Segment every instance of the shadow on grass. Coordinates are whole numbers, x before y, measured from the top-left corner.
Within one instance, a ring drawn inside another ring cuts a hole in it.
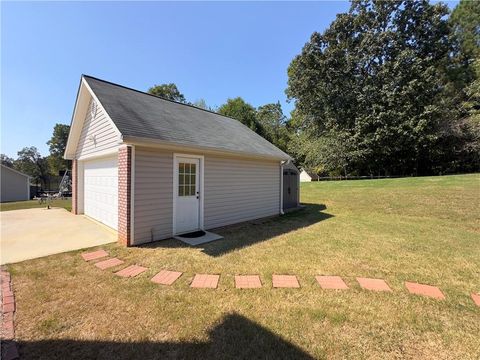
[[[277,236],[291,232],[301,228],[309,226],[334,216],[324,212],[326,206],[322,204],[304,204],[305,209],[289,213],[285,215],[271,218],[257,220],[212,230],[214,232],[224,237],[224,239],[196,246],[196,248],[202,248],[202,252],[208,255],[216,257],[221,256],[235,250],[254,245],[261,242],[269,240]],[[148,244],[141,246],[147,248],[181,248],[190,246],[178,240],[172,239],[167,239]]]
[[[133,342],[59,340],[19,341],[19,350],[21,359],[156,359],[252,359],[256,358],[287,359],[314,359],[311,356],[298,347],[278,336],[269,330],[236,313],[232,313],[223,317],[221,322],[208,333],[210,339],[206,342],[151,342],[147,341]]]

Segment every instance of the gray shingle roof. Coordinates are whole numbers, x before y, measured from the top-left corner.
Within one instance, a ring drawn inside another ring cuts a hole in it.
[[[182,145],[209,148],[217,150],[272,157],[280,159],[289,159],[289,156],[272,144],[236,120],[222,115],[192,106],[171,101],[139,91],[88,76],[84,75],[85,79],[110,117],[124,137],[134,137],[164,141]]]

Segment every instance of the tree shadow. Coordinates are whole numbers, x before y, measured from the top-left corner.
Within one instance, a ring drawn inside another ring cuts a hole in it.
[[[205,342],[152,342],[148,341],[132,342],[98,341],[90,340],[86,341],[80,340],[59,339],[34,341],[18,341],[20,359],[114,359],[118,360],[129,359],[278,359],[312,359],[314,358],[297,346],[280,337],[264,327],[236,313],[225,315],[219,324],[209,331],[209,340]]]
[[[333,215],[324,212],[326,206],[322,204],[302,204],[306,207],[302,210],[293,212],[280,216],[252,221],[210,230],[224,237],[224,239],[196,246],[194,248],[201,248],[205,254],[215,257],[221,256],[233,251],[257,244],[283,234],[303,228],[333,217]],[[143,245],[140,247],[149,248],[185,248],[190,246],[176,239],[167,239]]]

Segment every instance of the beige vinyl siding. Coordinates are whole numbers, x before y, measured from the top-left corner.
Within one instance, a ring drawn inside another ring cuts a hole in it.
[[[14,171],[7,167],[1,166],[0,173],[1,171],[1,183],[0,202],[15,201],[20,201],[29,200],[29,179],[25,176]]]
[[[205,155],[204,173],[204,229],[210,229],[240,222],[279,214],[280,200],[280,166],[278,161],[265,161],[231,157],[225,157]],[[135,152],[134,226],[134,245],[152,241],[152,229],[156,228],[154,240],[164,239],[172,236],[173,208],[173,151],[136,147]]]
[[[206,229],[214,228],[245,221],[279,214],[280,200],[280,164],[276,161],[263,161],[239,158],[205,156],[205,182],[204,186],[205,200],[204,224]]]
[[[172,236],[173,206],[172,190],[173,184],[173,152],[147,148],[135,147],[135,154],[134,224],[134,244],[139,244],[151,241],[152,228],[155,228],[155,240],[167,238]]]
[[[76,151],[76,158],[104,151],[118,147],[119,138],[118,133],[111,121],[108,118],[106,114],[101,107],[97,104],[95,116],[93,119],[92,116],[91,107],[93,99],[91,99],[89,103],[85,120],[80,137]],[[95,135],[95,143],[90,137]]]

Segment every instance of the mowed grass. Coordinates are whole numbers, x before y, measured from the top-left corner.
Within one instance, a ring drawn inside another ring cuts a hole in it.
[[[218,230],[226,239],[194,249],[172,239],[147,246],[127,249],[114,244],[101,247],[130,264],[148,266],[147,272],[132,279],[123,279],[83,261],[78,251],[10,265],[17,299],[16,334],[23,358],[113,358],[117,359],[176,358],[280,358],[377,359],[394,358],[421,359],[478,359],[480,352],[480,310],[470,298],[470,292],[480,292],[480,175],[377,180],[306,183],[301,187],[302,201],[308,207],[303,211],[264,221]],[[403,281],[413,281],[439,286],[447,297],[443,301],[408,294]],[[393,293],[376,293],[360,289],[354,277],[383,277],[393,289]],[[351,289],[344,291],[324,291],[315,283],[314,275],[341,275]],[[221,274],[219,289],[190,289],[189,285],[195,273]],[[239,290],[234,288],[234,274],[260,274],[263,285],[262,289]],[[297,274],[301,289],[272,289],[271,275],[275,274]],[[157,285],[149,281],[161,269],[183,271],[183,275],[170,287]]]
[[[10,202],[0,203],[0,211],[6,211],[26,209],[35,208],[42,208],[47,207],[47,203],[41,203],[37,200],[27,200],[29,201]],[[52,201],[49,205],[52,207],[59,207],[67,209],[69,211],[71,211],[71,198],[66,199],[56,199]]]

